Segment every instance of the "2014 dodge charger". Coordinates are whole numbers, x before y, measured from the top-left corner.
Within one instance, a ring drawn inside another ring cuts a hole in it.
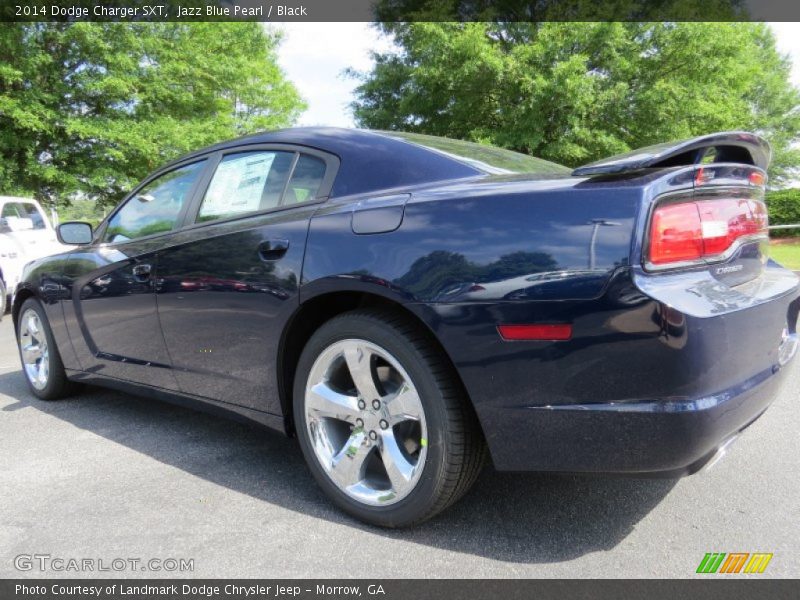
[[[573,170],[502,149],[421,135],[307,127],[271,132],[216,145],[175,161],[144,180],[94,231],[87,223],[62,223],[60,240],[78,248],[30,264],[13,300],[13,314],[24,372],[33,395],[45,400],[61,399],[82,381],[215,410],[296,435],[315,479],[336,504],[362,520],[385,526],[406,526],[431,517],[458,499],[474,483],[488,453],[497,469],[678,475],[697,471],[766,409],[797,346],[798,277],[767,259],[767,219],[763,196],[770,149],[762,138],[743,132],[721,133],[640,150]]]

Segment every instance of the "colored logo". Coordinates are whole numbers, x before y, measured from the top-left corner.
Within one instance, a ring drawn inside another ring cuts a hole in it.
[[[733,574],[744,573],[748,574],[763,573],[774,555],[770,553],[706,553],[696,571],[698,573],[709,574],[713,573],[726,574]]]

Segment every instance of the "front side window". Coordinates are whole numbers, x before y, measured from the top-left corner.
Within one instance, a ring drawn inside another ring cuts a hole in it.
[[[228,218],[278,207],[295,157],[294,152],[272,151],[254,151],[226,155],[220,162],[206,192],[198,214],[197,222]]]
[[[106,242],[121,242],[159,233],[171,231],[176,227],[180,213],[193,187],[202,171],[205,161],[202,161],[179,167],[158,177],[141,189],[111,218],[105,236]]]

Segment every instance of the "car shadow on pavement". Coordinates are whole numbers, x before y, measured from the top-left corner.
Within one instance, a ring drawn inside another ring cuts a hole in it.
[[[639,479],[496,472],[489,464],[468,496],[434,519],[418,527],[402,530],[386,530],[364,525],[337,510],[316,485],[306,467],[297,442],[276,433],[188,409],[112,391],[88,387],[78,397],[51,403],[37,400],[29,393],[20,370],[0,374],[0,392],[16,400],[1,410],[8,411],[35,409],[220,486],[300,513],[390,538],[507,562],[526,563],[550,563],[574,559],[585,554],[614,548],[669,492],[677,481],[672,479]]]

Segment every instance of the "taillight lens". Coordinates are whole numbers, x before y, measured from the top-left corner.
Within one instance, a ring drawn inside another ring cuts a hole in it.
[[[572,324],[529,324],[499,325],[497,328],[499,333],[503,340],[508,341],[565,341],[570,339],[572,335]]]
[[[703,254],[702,225],[697,205],[693,203],[684,203],[661,206],[656,209],[653,215],[650,239],[650,262],[659,265],[674,262],[679,262],[700,259]]]
[[[657,207],[652,215],[649,240],[648,261],[653,266],[668,266],[675,263],[698,262],[720,258],[742,238],[767,235],[767,212],[763,201],[751,199],[714,199],[689,202],[665,204]]]

